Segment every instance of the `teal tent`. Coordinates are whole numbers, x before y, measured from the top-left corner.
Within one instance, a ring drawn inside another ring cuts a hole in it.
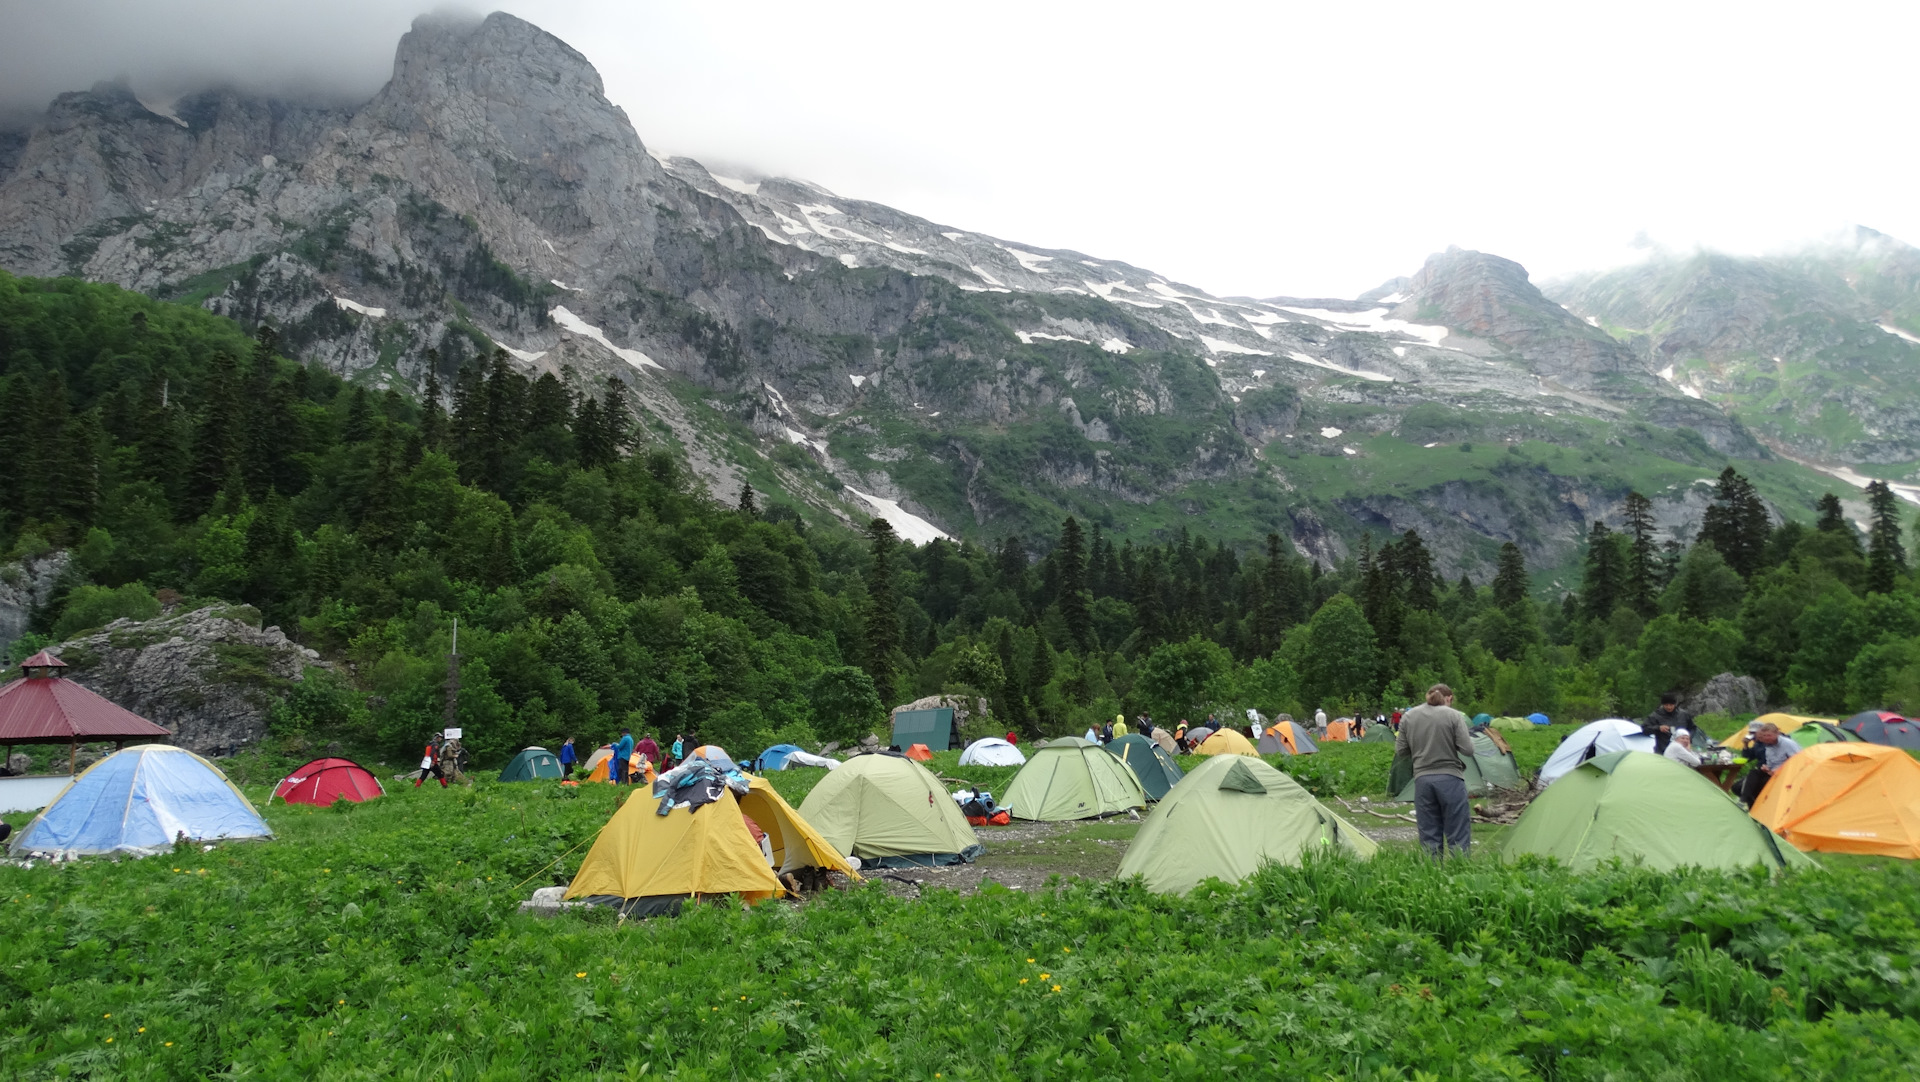
[[[544,778],[557,779],[563,777],[564,771],[556,755],[543,747],[530,747],[517,754],[500,774],[499,780],[503,782],[531,781]]]
[[[1134,732],[1114,740],[1105,746],[1106,751],[1118,757],[1132,768],[1149,800],[1158,801],[1184,776],[1173,757],[1151,738]]]
[[[1475,731],[1469,735],[1475,749],[1472,757],[1462,757],[1465,781],[1469,794],[1486,795],[1497,789],[1519,790],[1525,787],[1520,777],[1512,751],[1503,751],[1485,731]],[[1392,764],[1389,791],[1395,793],[1395,800],[1408,801],[1414,800],[1414,782],[1410,755],[1398,751]]]

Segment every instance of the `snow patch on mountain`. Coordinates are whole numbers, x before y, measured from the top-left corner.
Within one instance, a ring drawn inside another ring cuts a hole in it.
[[[1210,351],[1216,353],[1239,354],[1261,356],[1272,356],[1272,352],[1255,349],[1230,342],[1201,335],[1198,340]]]
[[[597,343],[638,369],[651,368],[664,371],[663,367],[655,362],[641,351],[615,346],[600,329],[587,323],[564,306],[551,309],[548,316],[564,329],[583,336]]]
[[[1387,317],[1387,309],[1377,308],[1361,312],[1339,312],[1323,309],[1285,307],[1285,310],[1336,325],[1345,330],[1364,331],[1381,334],[1397,334],[1422,340],[1433,346],[1437,346],[1451,332],[1444,326],[1416,324]]]
[[[343,297],[335,295],[331,298],[340,309],[353,312],[373,318],[382,318],[386,316],[387,312],[385,308],[367,306]]]
[[[1920,336],[1883,322],[1876,325],[1883,331],[1912,343],[1920,344]]]
[[[952,540],[950,536],[926,520],[903,509],[897,501],[881,498],[847,486],[845,491],[865,502],[875,510],[877,516],[887,521],[901,539],[917,545],[929,543],[937,539]]]
[[[1297,362],[1377,382],[1392,382],[1393,378],[1388,375],[1356,369],[1312,357],[1300,351],[1291,351],[1286,355]]]

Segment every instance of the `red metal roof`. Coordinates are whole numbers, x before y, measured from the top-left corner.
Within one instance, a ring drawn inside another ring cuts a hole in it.
[[[25,743],[68,743],[73,741],[170,738],[171,732],[113,703],[73,681],[56,677],[19,678],[0,688],[0,744]],[[40,664],[30,658],[27,665]]]
[[[65,663],[55,656],[43,649],[19,665],[22,669],[42,667],[67,667]]]

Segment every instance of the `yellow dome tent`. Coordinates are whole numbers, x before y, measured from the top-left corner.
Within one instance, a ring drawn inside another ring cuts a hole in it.
[[[1835,724],[1834,719],[1818,718],[1777,713],[1769,713],[1757,717],[1747,726],[1742,727],[1723,742],[1724,746],[1739,751],[1744,750],[1749,741],[1750,725],[1772,723],[1784,734],[1792,734],[1810,723],[1823,722],[1829,725]]]
[[[1234,729],[1223,728],[1208,737],[1194,750],[1194,754],[1209,756],[1223,754],[1243,755],[1258,758],[1258,753],[1247,737]]]
[[[1900,748],[1872,744],[1832,742],[1814,745],[1787,759],[1752,807],[1751,817],[1774,830],[1801,850],[1877,855],[1920,860],[1920,764]]]
[[[729,788],[714,802],[696,809],[676,807],[666,816],[657,815],[657,800],[637,793],[613,815],[594,842],[564,897],[569,900],[590,900],[618,906],[629,915],[639,916],[676,911],[683,898],[732,893],[751,903],[786,893],[776,873],[817,866],[855,876],[849,864],[762,778],[749,776],[749,793],[739,797]],[[772,868],[742,819],[743,814],[752,818],[766,834],[773,853]]]

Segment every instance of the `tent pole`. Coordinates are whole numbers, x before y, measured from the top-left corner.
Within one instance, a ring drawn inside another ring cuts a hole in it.
[[[77,774],[77,736],[70,744],[70,775]]]

